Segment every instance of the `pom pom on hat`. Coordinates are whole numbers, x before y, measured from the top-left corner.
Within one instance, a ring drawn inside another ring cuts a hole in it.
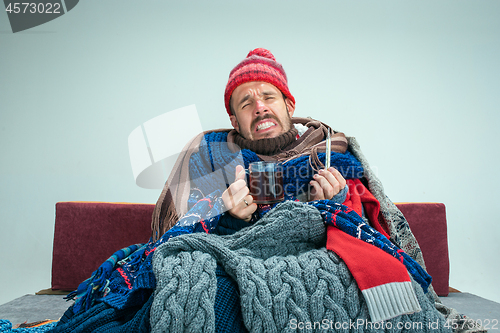
[[[251,55],[255,55],[271,59],[271,60],[276,61],[275,57],[274,56],[269,50],[262,48],[256,48],[248,53],[247,58],[253,56]]]
[[[277,62],[274,56],[269,50],[262,48],[256,48],[248,53],[247,57],[236,66],[230,73],[224,96],[226,110],[229,115],[231,115],[231,109],[229,104],[232,93],[238,86],[244,83],[254,81],[261,81],[269,83],[276,87],[287,97],[295,103],[295,99],[291,94],[288,88],[287,77],[282,65]]]

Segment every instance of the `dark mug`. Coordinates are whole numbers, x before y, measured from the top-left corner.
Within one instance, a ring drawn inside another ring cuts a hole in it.
[[[281,163],[269,162],[259,161],[261,162],[256,162],[250,163],[248,171],[249,175],[249,189],[255,203],[260,204],[269,204],[281,201],[284,199],[283,177],[283,168]]]

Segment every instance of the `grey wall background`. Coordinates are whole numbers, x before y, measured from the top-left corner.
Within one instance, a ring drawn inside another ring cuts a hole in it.
[[[451,264],[450,286],[500,302],[499,276],[498,205],[497,191],[500,187],[498,172],[500,78],[500,2],[496,1],[273,1],[193,1],[85,0],[60,18],[24,32],[12,34],[5,12],[0,12],[0,250],[1,255],[0,304],[22,295],[50,287],[52,246],[56,202],[77,200],[155,203],[160,191],[141,189],[134,184],[126,140],[132,130],[152,117],[195,103],[204,129],[230,126],[223,104],[223,93],[229,72],[254,47],[264,47],[271,50],[288,72],[290,89],[297,100],[296,115],[318,118],[349,135],[357,137],[393,201],[444,202],[447,207]],[[174,124],[165,131],[182,132],[182,126]]]

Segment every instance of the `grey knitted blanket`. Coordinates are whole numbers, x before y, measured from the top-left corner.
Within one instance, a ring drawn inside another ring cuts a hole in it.
[[[157,281],[150,317],[152,332],[214,332],[215,322],[214,305],[216,289],[215,267],[217,263],[221,264],[229,275],[238,283],[244,324],[250,332],[283,332],[304,331],[311,332],[338,331],[353,331],[380,332],[385,331],[446,332],[444,317],[440,314],[418,284],[413,283],[422,311],[408,315],[403,315],[384,322],[371,323],[366,302],[346,265],[332,252],[324,248],[326,236],[324,223],[317,209],[305,204],[287,201],[279,205],[255,224],[230,236],[221,236],[199,233],[179,236],[157,248],[154,255],[153,268]]]

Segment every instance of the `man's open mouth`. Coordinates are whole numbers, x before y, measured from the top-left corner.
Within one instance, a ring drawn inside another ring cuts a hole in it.
[[[277,125],[273,122],[271,121],[267,121],[262,123],[257,126],[256,131],[261,131],[271,127],[275,126]]]

